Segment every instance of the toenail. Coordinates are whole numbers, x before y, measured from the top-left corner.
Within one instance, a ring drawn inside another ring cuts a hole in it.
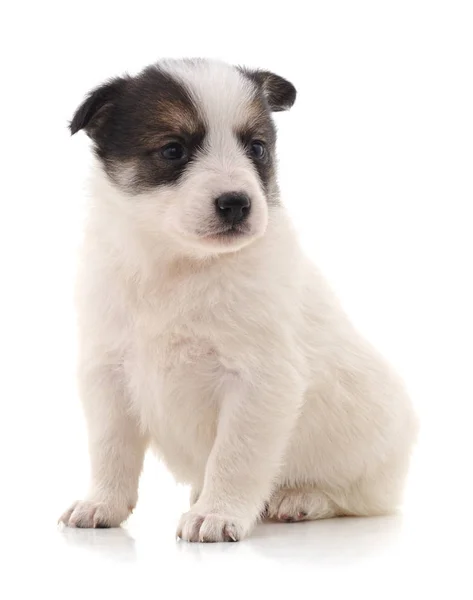
[[[279,519],[283,521],[288,523],[293,522],[294,522],[295,519],[292,517],[286,514],[283,514],[279,516]]]

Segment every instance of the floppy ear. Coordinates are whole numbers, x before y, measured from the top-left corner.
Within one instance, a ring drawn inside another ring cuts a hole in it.
[[[271,72],[262,70],[251,70],[243,69],[243,72],[251,79],[259,85],[272,111],[282,111],[290,109],[295,101],[297,93],[294,85],[282,77]]]
[[[128,80],[120,77],[111,80],[95,89],[90,92],[84,101],[77,109],[69,125],[71,136],[83,128],[93,140],[99,129],[104,123],[115,101],[123,91]]]

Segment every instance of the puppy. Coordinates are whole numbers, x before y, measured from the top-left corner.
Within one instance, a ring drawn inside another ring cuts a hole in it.
[[[302,253],[280,198],[276,178],[275,127],[271,113],[291,108],[297,95],[293,84],[270,72],[248,70],[209,60],[163,60],[137,75],[113,79],[91,92],[75,114],[70,125],[72,134],[84,129],[94,144],[96,163],[78,290],[80,345],[79,384],[88,427],[92,487],[84,500],[76,503],[60,518],[66,525],[80,527],[116,527],[125,520],[136,505],[139,478],[147,448],[155,449],[179,482],[191,485],[191,506],[178,525],[178,537],[193,542],[237,541],[247,536],[262,515],[282,521],[319,519],[345,515],[381,515],[395,510],[400,500],[417,425],[408,396],[396,374],[355,330],[319,274]]]

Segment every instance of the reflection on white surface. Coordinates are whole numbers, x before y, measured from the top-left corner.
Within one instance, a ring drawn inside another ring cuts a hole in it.
[[[202,544],[187,543],[177,540],[172,552],[182,555],[184,562],[210,560],[216,555],[239,558],[252,555],[254,560],[261,559],[285,565],[289,562],[301,565],[307,564],[314,568],[329,565],[351,565],[393,552],[399,541],[402,527],[402,516],[389,516],[370,519],[354,519],[350,518],[306,523],[280,524],[266,523],[259,525],[251,537],[242,543]],[[137,560],[136,541],[127,528],[90,530],[76,529],[59,526],[59,535],[71,549],[89,552],[91,558],[133,563]],[[156,549],[163,543],[171,550],[171,540],[155,540]]]
[[[107,558],[119,562],[123,561],[128,562],[134,562],[136,558],[135,540],[125,528],[105,529],[77,529],[59,526],[60,534],[67,545],[72,548],[91,552],[96,558]]]
[[[402,516],[392,516],[370,519],[335,519],[317,522],[284,524],[266,523],[259,525],[251,537],[242,544],[194,544],[179,542],[177,548],[191,560],[210,558],[216,554],[225,553],[225,556],[252,555],[253,560],[261,559],[272,562],[282,567],[292,563],[315,569],[329,565],[354,565],[373,557],[392,552],[398,540],[402,524]]]
[[[449,524],[438,522],[430,515],[404,516],[400,515],[372,518],[345,518],[315,522],[286,524],[264,523],[259,525],[250,538],[239,543],[193,544],[175,540],[174,532],[178,514],[164,519],[161,511],[147,512],[138,508],[125,527],[108,530],[91,530],[71,529],[42,522],[36,527],[15,526],[17,541],[22,538],[21,550],[6,573],[6,581],[13,580],[19,598],[28,597],[33,589],[46,589],[53,594],[67,593],[67,598],[85,598],[143,596],[174,598],[195,597],[198,588],[203,596],[210,598],[259,597],[263,594],[283,595],[306,592],[308,587],[315,585],[318,593],[330,598],[363,591],[365,598],[420,598],[427,594],[450,593],[452,598],[468,598],[468,586],[464,579],[469,559],[459,555],[460,532],[468,536],[468,524],[465,519],[462,530],[454,519]]]
[[[292,548],[290,560],[308,564],[323,566],[327,564],[334,565],[353,565],[357,563],[386,552],[391,552],[398,538],[402,524],[402,516],[392,516],[369,519],[333,519],[319,522],[299,523],[290,524],[286,531],[282,531],[283,524],[262,525],[252,538],[252,547],[255,552],[264,557],[284,564],[287,559],[287,547]]]

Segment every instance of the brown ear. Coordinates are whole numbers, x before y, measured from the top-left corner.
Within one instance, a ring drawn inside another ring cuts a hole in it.
[[[259,85],[272,111],[282,111],[290,109],[295,102],[297,91],[293,84],[282,77],[271,72],[262,70],[254,70],[242,69],[245,75]]]
[[[89,136],[94,138],[94,135],[105,120],[108,112],[113,103],[122,92],[127,82],[125,78],[120,77],[111,80],[95,89],[90,92],[85,100],[77,109],[69,125],[72,136],[83,128]]]

